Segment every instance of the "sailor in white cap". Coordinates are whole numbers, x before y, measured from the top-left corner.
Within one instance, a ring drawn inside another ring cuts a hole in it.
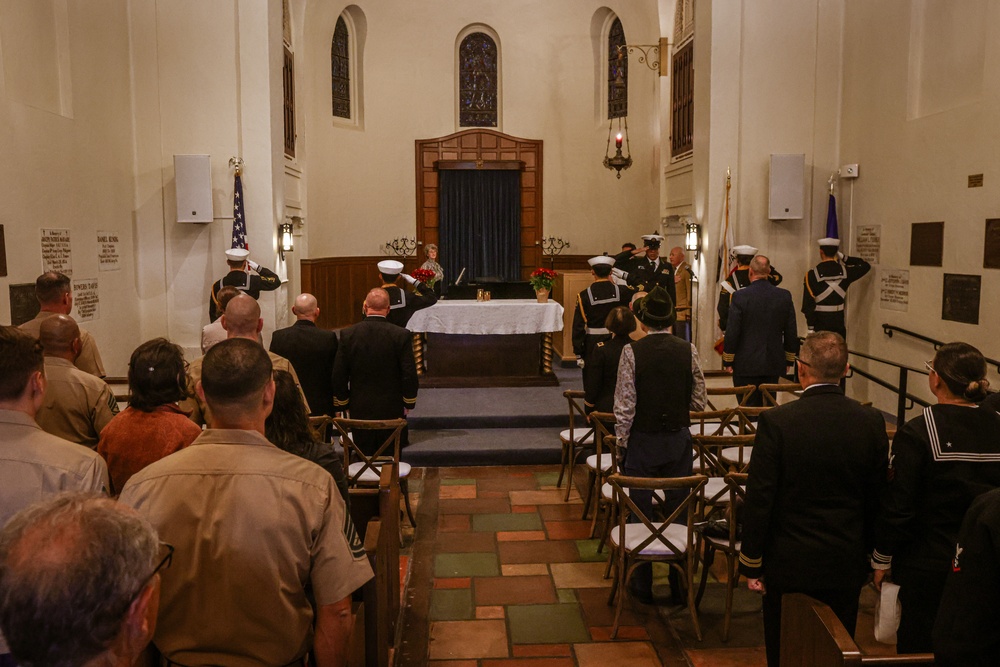
[[[658,285],[664,288],[670,297],[672,304],[676,303],[675,282],[673,265],[659,258],[660,246],[665,237],[655,233],[642,236],[644,253],[634,258],[623,267],[619,266],[614,269],[614,275],[625,280],[639,291],[650,291]]]
[[[384,260],[377,263],[382,282],[381,287],[389,293],[389,313],[386,318],[389,322],[405,328],[413,314],[418,310],[429,307],[435,304],[437,300],[437,296],[433,290],[403,271],[404,266],[401,262],[394,260]],[[398,285],[401,277],[408,284],[413,286],[414,292],[408,292]]]
[[[222,310],[219,305],[218,296],[219,291],[225,286],[232,286],[258,300],[261,291],[269,291],[277,289],[281,284],[280,278],[270,270],[249,259],[249,249],[233,247],[225,251],[229,272],[222,278],[214,283],[211,290],[210,309],[210,321],[213,322],[221,316]]]
[[[604,325],[608,315],[615,307],[629,304],[636,290],[630,286],[617,284],[611,280],[612,269],[615,263],[615,258],[605,255],[589,258],[593,281],[592,285],[580,292],[577,297],[573,320],[572,337],[573,348],[579,364],[585,364],[588,357],[599,342],[611,339],[611,334]]]
[[[840,251],[840,239],[826,237],[818,240],[821,261],[805,274],[801,312],[805,315],[808,331],[829,331],[838,333],[846,339],[845,312],[846,291],[851,284],[863,277],[870,271],[871,265],[861,258],[844,256]]]
[[[733,272],[721,285],[721,291],[717,308],[720,329],[725,332],[728,320],[730,300],[735,292],[750,285],[749,265],[754,256],[758,254],[758,249],[749,245],[734,246],[732,250],[736,257],[737,267]],[[776,286],[780,284],[783,277],[772,265],[768,280],[771,284]]]

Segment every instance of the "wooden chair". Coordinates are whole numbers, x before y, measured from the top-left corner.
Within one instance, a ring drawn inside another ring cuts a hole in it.
[[[400,528],[399,519],[400,482],[397,465],[382,465],[378,485],[378,517],[371,520],[368,524],[365,536],[365,549],[375,576],[363,588],[364,611],[365,667],[387,667],[390,663],[390,653],[395,642],[396,628],[400,612],[400,580],[399,571],[400,549],[398,537]]]
[[[711,410],[719,410],[725,408],[724,401],[719,398],[729,396],[735,400],[735,405],[730,407],[735,407],[744,403],[750,395],[756,388],[753,384],[735,387],[709,387],[706,389],[707,397],[707,407]],[[714,401],[712,397],[716,397]]]
[[[606,444],[606,438],[614,437],[613,430],[616,419],[613,413],[593,412],[589,417],[591,426],[594,430],[595,454],[590,455],[584,460],[588,473],[587,488],[583,511],[582,520],[586,520],[589,514],[592,501],[598,498],[598,507],[592,523],[592,537],[596,522],[597,514],[600,509],[600,490],[607,475],[617,469],[614,450]]]
[[[401,433],[406,424],[406,419],[384,420],[359,420],[337,417],[332,420],[340,436],[344,454],[344,470],[350,487],[378,486],[381,474],[380,469],[385,465],[391,463],[398,467],[398,479],[409,521],[415,528],[415,518],[412,511],[408,490],[408,476],[411,470],[410,464],[400,461],[400,443]],[[354,442],[352,433],[359,430],[382,430],[390,432],[386,439],[371,456],[365,454]]]
[[[686,587],[689,610],[697,638],[701,642],[702,636],[694,600],[695,538],[693,528],[698,498],[707,478],[703,475],[675,478],[642,478],[612,474],[607,478],[613,489],[618,517],[618,528],[612,531],[610,539],[615,565],[615,575],[608,604],[612,604],[617,596],[617,603],[611,637],[616,638],[629,579],[638,565],[644,562],[666,562],[682,576]],[[628,495],[628,489],[641,489],[651,491],[686,491],[686,496],[663,522],[652,522]],[[687,514],[685,524],[672,523],[683,514]],[[629,516],[634,516],[638,521],[629,523]]]
[[[722,641],[728,641],[731,621],[734,590],[739,580],[738,561],[741,544],[739,537],[738,509],[745,498],[747,474],[743,473],[729,473],[724,478],[728,493],[728,501],[723,505],[717,504],[711,507],[712,511],[724,508],[723,514],[728,532],[728,537],[714,535],[705,529],[718,517],[718,512],[707,512],[702,525],[702,541],[704,549],[701,579],[696,599],[696,606],[700,605],[707,583],[708,571],[713,563],[716,552],[722,552],[727,559],[726,601]]]
[[[703,435],[735,435],[739,433],[738,407],[715,410],[693,411],[689,413],[691,424],[689,428],[692,436]]]
[[[752,446],[755,438],[754,433],[745,435],[725,436],[694,436],[693,442],[701,464],[701,472],[710,477],[719,478],[720,482],[714,485],[715,491],[724,490],[725,486],[721,479],[732,470],[733,464],[723,456],[723,452],[730,449],[747,450]],[[738,469],[734,472],[746,472],[742,469]],[[738,461],[742,461],[741,457]]]
[[[587,416],[583,406],[584,392],[579,390],[567,390],[562,393],[568,402],[569,428],[560,432],[560,439],[562,446],[560,474],[556,486],[560,487],[568,471],[568,480],[564,500],[568,501],[573,485],[573,476],[576,459],[580,453],[594,447],[594,429],[592,425],[581,427],[576,425],[578,416],[586,424]]]
[[[309,423],[309,427],[315,438],[322,442],[329,443],[332,439],[331,427],[333,423],[333,417],[326,415],[308,416]]]
[[[762,384],[757,387],[763,397],[764,405],[768,407],[775,407],[779,405],[779,398],[781,394],[789,394],[803,390],[799,383],[779,383],[777,384]]]
[[[865,656],[831,609],[826,605],[800,593],[782,595],[780,654],[781,667],[859,667],[863,665],[914,665],[929,666],[935,664],[933,654],[920,654],[873,656]]]

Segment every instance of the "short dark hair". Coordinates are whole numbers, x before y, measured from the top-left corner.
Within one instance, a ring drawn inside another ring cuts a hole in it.
[[[832,258],[836,256],[839,252],[839,246],[820,246],[820,251],[824,256]]]
[[[222,287],[219,291],[216,296],[219,311],[224,312],[229,302],[235,297],[242,293],[238,288],[226,285]]]
[[[622,249],[625,250],[626,248],[632,251],[637,249],[637,247],[634,243],[630,242],[627,242],[622,244]]]
[[[15,515],[0,533],[0,627],[16,660],[21,664],[66,666],[81,665],[105,652],[119,635],[132,602],[145,587],[153,571],[159,547],[156,532],[148,521],[132,510],[96,493],[67,493],[30,506]]]
[[[592,270],[596,276],[600,278],[604,278],[608,277],[611,273],[613,267],[609,264],[598,264],[591,267]]]
[[[129,406],[147,413],[162,405],[179,401],[188,397],[186,375],[186,366],[181,348],[177,345],[164,338],[156,338],[141,344],[131,355],[128,370],[128,382],[131,395],[129,401]]]
[[[618,306],[610,311],[605,321],[605,326],[610,332],[616,336],[627,336],[636,330],[636,319],[630,309],[624,306]]]
[[[379,272],[379,274],[383,283],[395,283],[399,277],[399,274],[387,274]]]
[[[72,292],[70,277],[62,273],[53,271],[49,271],[41,275],[36,279],[35,286],[35,295],[40,304],[45,305],[53,303],[61,299],[63,294]]]
[[[807,335],[800,350],[799,356],[803,363],[807,365],[819,381],[826,383],[837,383],[843,377],[848,361],[848,352],[846,342],[839,333],[825,331],[820,331]]]
[[[206,402],[214,409],[215,404],[235,404],[243,402],[261,392],[272,376],[272,361],[260,343],[242,338],[231,338],[217,344],[210,349],[203,359],[201,380]]]
[[[293,377],[288,371],[278,370],[274,372],[275,394],[272,411],[266,420],[265,433],[268,440],[283,450],[301,456],[305,454],[307,444],[316,439],[309,427],[309,419],[300,390]]]
[[[12,326],[0,326],[0,400],[5,401],[17,399],[25,389],[32,374],[44,369],[44,354],[40,342],[30,335]]]
[[[989,383],[986,379],[987,367],[983,354],[972,345],[962,342],[954,342],[943,345],[938,349],[933,361],[934,370],[954,395],[977,403],[985,398],[988,392]]]

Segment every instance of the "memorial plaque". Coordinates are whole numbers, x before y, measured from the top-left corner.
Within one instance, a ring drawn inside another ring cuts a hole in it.
[[[856,236],[856,251],[859,257],[872,264],[876,265],[880,263],[881,229],[881,225],[859,226]]]
[[[883,268],[879,271],[880,281],[880,309],[908,312],[909,280],[909,271],[887,268]]]
[[[100,317],[99,310],[99,306],[98,283],[97,279],[75,279],[72,281],[73,293],[73,307],[75,315],[74,317],[78,322],[91,321]]]
[[[35,287],[34,283],[28,283],[24,284],[10,284],[9,291],[11,315],[11,324],[17,326],[34,318],[40,310],[40,305],[35,295]]]
[[[944,222],[929,222],[927,223],[912,223],[911,231],[910,266],[931,266],[942,267]]]
[[[942,319],[972,324],[979,324],[979,319],[981,288],[981,275],[949,274],[945,273],[944,278],[944,284],[942,304]]]
[[[979,187],[983,187],[983,174],[982,173],[978,174],[968,175],[968,187],[971,188]]]
[[[0,277],[7,276],[7,263],[5,245],[4,226],[0,224]]]
[[[62,273],[72,278],[71,244],[70,239],[70,229],[41,229],[41,246],[43,265],[43,272],[53,271]]]
[[[116,271],[120,269],[120,243],[118,233],[113,231],[97,231],[98,258],[98,271]]]
[[[1000,219],[987,219],[985,227],[984,256],[983,268],[1000,268]]]

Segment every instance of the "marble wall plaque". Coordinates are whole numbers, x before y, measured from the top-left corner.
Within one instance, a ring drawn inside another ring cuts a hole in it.
[[[911,227],[910,266],[931,266],[942,267],[944,222],[928,222],[926,223],[913,223]]]
[[[945,273],[944,278],[944,283],[942,303],[942,319],[972,324],[979,324],[979,316],[982,278],[978,275],[950,274]]]

